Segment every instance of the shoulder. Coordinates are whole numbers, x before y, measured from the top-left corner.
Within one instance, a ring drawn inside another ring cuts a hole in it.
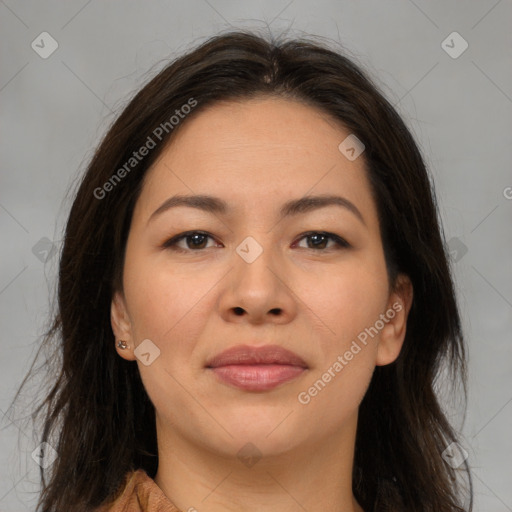
[[[94,512],[181,512],[169,499],[163,492],[149,475],[143,469],[138,469],[127,473],[123,485],[113,501],[107,502],[100,507]]]

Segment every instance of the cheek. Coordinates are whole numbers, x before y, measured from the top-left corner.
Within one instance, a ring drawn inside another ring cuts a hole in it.
[[[337,372],[332,368],[317,373],[297,397],[299,410],[307,419],[307,428],[312,432],[324,431],[336,435],[339,431],[341,425],[347,424],[348,420],[356,415],[360,404],[370,383],[375,367],[363,351],[355,356],[341,371]]]
[[[360,260],[336,272],[330,271],[328,276],[316,276],[317,287],[310,287],[307,305],[321,320],[318,332],[312,333],[312,337],[317,343],[322,354],[302,389],[303,395],[299,402],[309,414],[317,410],[320,417],[327,421],[332,420],[332,425],[337,424],[356,411],[367,389],[374,371],[380,332],[375,326],[384,310],[387,302],[388,283],[385,265],[377,257],[368,259],[363,265]],[[317,286],[321,283],[329,286]]]
[[[322,330],[320,340],[326,353],[342,350],[365,329],[373,326],[383,312],[387,301],[388,282],[384,267],[377,261],[364,264],[354,261],[354,265],[341,268],[335,272],[331,269],[323,276],[316,275],[314,279],[316,286],[314,286],[313,278],[308,279],[303,291],[306,304],[318,319]]]
[[[184,411],[190,409],[190,396],[183,391],[183,385],[190,386],[189,365],[196,341],[200,336],[212,305],[205,294],[213,287],[218,278],[204,273],[200,276],[196,273],[189,274],[173,272],[167,263],[147,264],[149,259],[146,255],[135,252],[127,253],[124,284],[135,343],[136,346],[146,339],[150,339],[160,350],[159,356],[147,367],[140,360],[137,363],[144,387],[156,409],[165,416],[166,423],[173,424],[179,422],[176,411]],[[168,407],[171,402],[173,407]]]
[[[154,339],[157,344],[165,345],[166,340],[179,338],[183,331],[198,323],[189,321],[192,316],[197,316],[197,312],[201,306],[202,299],[215,282],[214,277],[203,273],[200,278],[197,274],[174,271],[163,259],[152,259],[141,251],[133,250],[130,254],[127,250],[124,278],[125,292],[130,309],[130,315],[134,335],[137,341],[147,338]]]

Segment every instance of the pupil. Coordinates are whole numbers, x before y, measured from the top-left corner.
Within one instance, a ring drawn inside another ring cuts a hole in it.
[[[313,240],[313,244],[315,247],[323,243],[325,241],[321,239],[324,238],[324,235],[318,234],[314,234],[316,235],[311,235],[311,240]]]
[[[196,242],[198,242],[198,237],[204,237],[204,235],[200,234],[194,234],[196,235],[192,235],[191,237],[193,241],[193,245],[197,247],[199,245],[201,245],[201,242],[197,243],[196,245]]]

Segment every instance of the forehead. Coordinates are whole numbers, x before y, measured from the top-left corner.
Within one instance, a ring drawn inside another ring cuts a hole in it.
[[[140,200],[142,209],[147,217],[164,200],[175,193],[198,194],[212,194],[223,198],[229,203],[242,203],[247,206],[263,198],[271,198],[265,205],[270,206],[275,202],[276,209],[285,197],[298,197],[310,194],[342,193],[354,202],[369,203],[369,190],[363,158],[349,161],[337,148],[350,133],[342,124],[321,110],[294,100],[267,97],[240,101],[220,102],[197,112],[183,124],[147,174]],[[372,209],[371,204],[365,206]]]
[[[269,149],[275,154],[285,154],[288,149],[295,154],[312,151],[327,154],[337,150],[339,139],[346,131],[342,124],[322,110],[295,100],[273,97],[260,97],[238,101],[224,101],[211,105],[200,111],[189,121],[184,123],[174,140],[175,156],[194,145],[194,139],[200,138],[201,144],[195,145],[195,154],[199,156],[206,152],[219,154],[224,151],[228,153],[251,151],[257,152],[260,145]],[[286,155],[291,159],[294,155]]]

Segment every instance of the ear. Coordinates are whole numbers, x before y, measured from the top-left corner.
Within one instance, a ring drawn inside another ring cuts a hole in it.
[[[385,316],[388,320],[382,330],[377,351],[376,366],[383,366],[394,362],[398,356],[402,347],[405,338],[408,315],[412,305],[413,297],[413,286],[408,276],[404,274],[400,274],[397,278],[397,282],[395,288],[390,295]]]
[[[124,296],[121,292],[116,291],[112,299],[111,306],[111,324],[115,339],[115,346],[119,355],[125,359],[131,361],[136,359],[134,353],[134,343],[132,333],[131,324],[125,302]],[[116,345],[119,340],[125,341],[128,346],[127,348],[123,349]]]

